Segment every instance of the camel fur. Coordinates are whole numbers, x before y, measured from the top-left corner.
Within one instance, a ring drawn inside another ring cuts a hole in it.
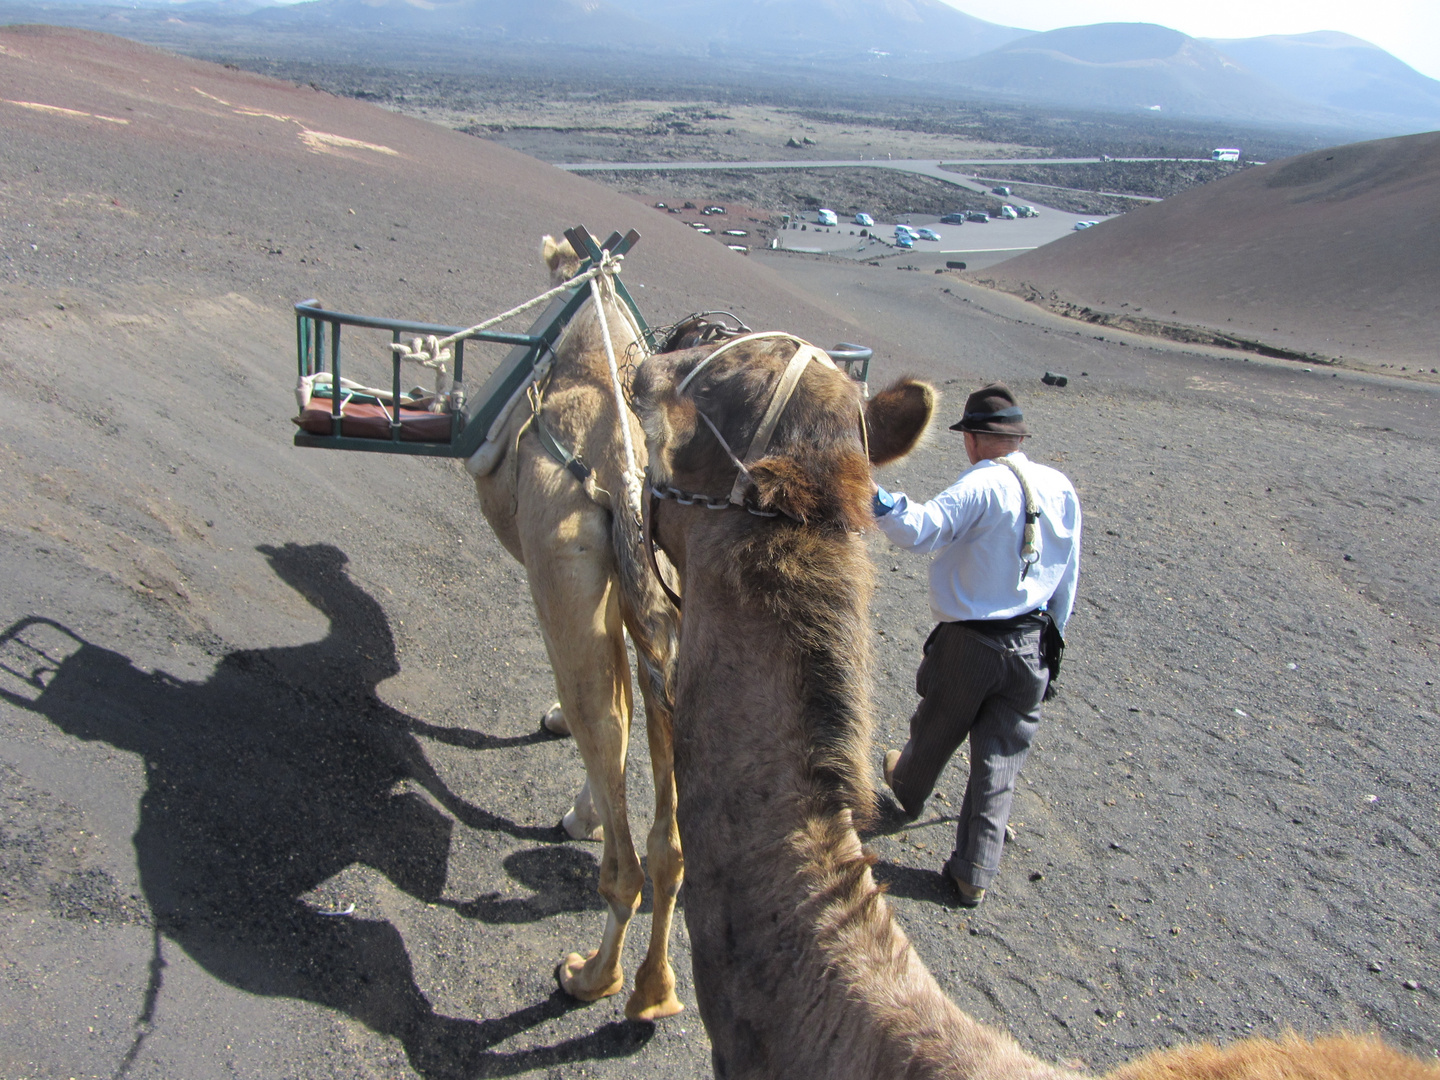
[[[654,822],[646,844],[655,897],[650,942],[625,1011],[631,1019],[654,1019],[681,1011],[667,947],[683,864],[675,817],[670,708],[678,616],[651,575],[643,556],[638,519],[627,509],[621,424],[630,424],[640,467],[644,464],[642,435],[632,416],[618,417],[603,340],[593,299],[576,313],[556,344],[553,366],[543,390],[541,416],[556,438],[595,470],[583,484],[548,453],[535,434],[536,419],[528,406],[516,408],[497,436],[501,449],[474,478],[482,510],[501,543],[525,568],[560,700],[544,721],[550,730],[573,734],[585,765],[586,782],[563,823],[571,836],[603,839],[599,890],[609,910],[600,947],[584,956],[572,952],[556,972],[563,989],[587,1002],[618,992],[623,987],[622,952],[628,923],[639,905],[644,876],[630,833],[624,778],[633,704],[625,631],[629,632],[639,664],[656,798]],[[643,337],[627,307],[606,287],[603,302],[617,359],[644,354]],[[541,252],[555,284],[572,278],[583,262],[568,243],[544,237]]]
[[[863,533],[872,526],[870,466],[910,452],[927,423],[935,401],[930,387],[905,379],[864,406],[868,440],[861,435],[859,387],[838,371],[810,364],[745,488],[747,505],[783,516],[765,518],[734,508],[719,512],[666,500],[655,503],[650,528],[679,571],[686,608],[679,648],[674,739],[679,822],[686,849],[686,906],[697,1002],[712,1043],[714,1072],[722,1080],[909,1078],[913,1080],[1074,1080],[1078,1075],[1028,1055],[1009,1035],[976,1022],[949,1000],[922,963],[887,905],[856,831],[872,814],[869,606],[874,576]],[[652,356],[637,372],[633,396],[647,434],[651,482],[710,496],[730,490],[737,468],[698,414],[703,413],[731,447],[747,447],[790,351],[770,342],[754,342],[718,357],[680,394],[676,389],[710,349]],[[1440,1080],[1440,1072],[1372,1040],[1343,1037],[1318,1041],[1251,1041],[1225,1049],[1192,1047],[1144,1058],[1113,1073],[1117,1080]]]

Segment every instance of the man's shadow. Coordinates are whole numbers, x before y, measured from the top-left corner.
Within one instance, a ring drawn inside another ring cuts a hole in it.
[[[597,905],[574,889],[527,906],[442,901],[453,822],[419,793],[394,789],[409,780],[465,824],[549,844],[559,838],[555,828],[525,828],[470,804],[451,791],[427,760],[415,732],[446,739],[447,734],[382,703],[375,686],[399,671],[391,630],[380,605],[348,578],[345,555],[332,545],[261,547],[276,573],[330,620],[330,633],[316,644],[229,652],[204,684],[139,670],[124,656],[88,643],[50,619],[28,618],[0,634],[6,673],[36,693],[25,697],[0,688],[6,701],[40,713],[72,737],[105,742],[144,759],[147,782],[134,838],[140,881],[160,935],[174,941],[213,976],[250,993],[299,998],[342,1011],[403,1044],[415,1070],[430,1080],[506,1075],[568,1061],[633,1053],[649,1039],[649,1026],[612,1023],[587,1036],[529,1051],[502,1054],[487,1049],[505,1038],[561,1015],[577,1004],[561,993],[504,1018],[476,1021],[438,1016],[416,983],[403,939],[388,921],[323,915],[300,898],[355,863],[373,867],[410,895],[491,922],[525,921]],[[521,857],[520,877],[574,881],[575,872],[540,873],[544,849]],[[535,741],[541,735],[509,740],[451,731],[453,741],[491,748]],[[157,954],[145,1012],[152,1012],[163,965]],[[556,845],[551,862],[573,864],[579,853]]]

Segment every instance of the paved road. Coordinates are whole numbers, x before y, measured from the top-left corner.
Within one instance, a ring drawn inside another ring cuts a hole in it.
[[[885,168],[923,175],[979,193],[989,193],[989,186],[952,170],[954,166],[975,166],[1092,164],[1102,160],[1097,158],[989,159],[861,159],[844,160],[687,162],[670,162],[557,163],[556,167],[574,172],[613,171],[688,171],[844,168]],[[1139,158],[1117,158],[1112,160],[1126,162],[1141,162],[1209,159]],[[1130,196],[1157,202],[1149,197]]]

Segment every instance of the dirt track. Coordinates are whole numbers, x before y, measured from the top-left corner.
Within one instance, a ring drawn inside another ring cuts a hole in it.
[[[66,114],[0,103],[0,410],[0,661],[0,1077],[709,1076],[708,1048],[694,1010],[654,1027],[623,1022],[618,999],[581,1007],[555,993],[550,967],[600,934],[594,845],[563,842],[554,824],[581,780],[573,747],[535,734],[553,692],[521,572],[489,534],[458,465],[291,448],[292,302],[314,295],[347,309],[465,323],[538,292],[537,235],[578,222],[646,233],[624,273],[652,322],[713,306],[817,339],[873,343],[878,381],[908,370],[936,379],[955,402],[979,378],[1010,378],[1038,431],[1030,452],[1073,476],[1087,511],[1085,566],[1064,677],[1017,800],[1018,838],[983,909],[955,910],[938,876],[961,789],[951,776],[922,822],[872,838],[902,921],[948,993],[1040,1055],[1101,1067],[1171,1041],[1338,1027],[1372,1029],[1426,1057],[1440,1047],[1436,740],[1440,602],[1431,540],[1440,524],[1440,397],[1426,385],[1173,349],[1069,323],[944,276],[735,255],[623,197],[482,142],[358,104],[83,36],[43,37],[0,32],[0,97],[70,109]],[[877,713],[886,743],[902,737],[925,620],[923,564],[876,543]],[[945,431],[882,482],[924,496],[952,479],[960,456]],[[640,753],[629,770],[641,819],[649,791]],[[683,928],[677,935],[681,998],[693,1004]],[[1038,384],[1047,368],[1071,376],[1064,391]]]

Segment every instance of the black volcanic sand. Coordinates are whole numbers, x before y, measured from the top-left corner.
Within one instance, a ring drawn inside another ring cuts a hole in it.
[[[315,295],[340,308],[458,323],[477,320],[541,290],[537,235],[577,222],[646,232],[624,273],[652,322],[714,306],[821,341],[863,340],[876,346],[875,380],[915,370],[947,390],[947,416],[977,380],[1005,376],[1020,390],[1036,433],[1030,452],[1074,476],[1088,514],[1084,575],[1063,678],[1016,800],[1016,837],[985,906],[962,912],[938,878],[961,789],[953,772],[918,824],[884,824],[870,839],[902,923],[949,994],[1044,1057],[1100,1067],[1178,1040],[1342,1028],[1373,1030],[1426,1057],[1437,1048],[1435,687],[1440,615],[1434,552],[1440,455],[1430,386],[1156,346],[1068,322],[953,279],[777,256],[742,259],[624,197],[492,145],[356,103],[83,33],[0,30],[0,410],[0,792],[0,1077],[708,1076],[708,1046],[694,1009],[656,1026],[624,1022],[620,998],[583,1007],[556,993],[550,970],[566,952],[598,941],[597,845],[565,841],[554,825],[582,778],[572,745],[536,734],[553,689],[522,573],[487,530],[458,464],[292,448],[292,302]],[[877,752],[902,738],[926,616],[923,563],[875,540]],[[881,481],[919,496],[940,489],[961,465],[944,430]],[[650,795],[642,739],[629,772],[639,831]],[[681,998],[695,1002],[683,926],[675,944]],[[1071,376],[1063,391],[1037,382],[1047,368]]]

